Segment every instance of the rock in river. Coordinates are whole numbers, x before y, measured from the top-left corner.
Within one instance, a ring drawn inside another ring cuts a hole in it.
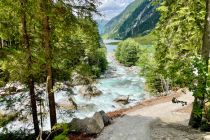
[[[94,96],[98,96],[102,94],[103,93],[94,86],[88,85],[86,86],[82,86],[79,92],[84,96],[90,96],[90,97]]]
[[[77,109],[77,105],[73,98],[71,97],[68,99],[64,98],[66,99],[61,99],[57,101],[57,105],[62,108],[72,110],[76,110]]]
[[[129,96],[120,96],[113,101],[120,103],[121,103],[125,105],[129,103]]]

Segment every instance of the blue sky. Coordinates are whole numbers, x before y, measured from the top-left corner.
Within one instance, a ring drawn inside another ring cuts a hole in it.
[[[97,17],[97,19],[104,19],[109,20],[114,17],[121,13],[127,6],[129,4],[134,0],[100,0],[101,4],[98,9],[101,13],[104,16],[100,17]]]

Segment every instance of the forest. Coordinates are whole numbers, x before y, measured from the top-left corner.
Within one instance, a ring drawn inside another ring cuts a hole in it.
[[[31,140],[35,139],[40,140],[44,139],[49,140],[88,139],[107,140],[112,138],[126,140],[130,138],[146,140],[151,139],[166,138],[177,140],[187,138],[208,140],[210,128],[210,28],[210,0],[139,0],[129,1],[126,7],[117,15],[101,26],[95,17],[104,17],[99,8],[104,2],[99,0],[16,0],[0,0],[0,140]],[[179,138],[175,133],[184,133]],[[132,132],[129,127],[136,127]],[[98,33],[101,29],[105,33]],[[170,115],[174,116],[171,122]],[[164,106],[169,109],[164,110]]]
[[[4,0],[0,2],[1,11],[0,9],[0,22],[1,20],[0,29],[0,37],[1,41],[0,46],[0,85],[4,87],[6,83],[13,81],[18,81],[27,85],[29,91],[31,103],[31,109],[33,118],[35,133],[37,136],[39,132],[38,118],[35,88],[35,83],[37,84],[46,82],[46,86],[48,94],[51,124],[52,128],[56,123],[56,116],[54,96],[54,83],[58,81],[64,81],[71,80],[72,73],[79,73],[85,77],[90,77],[95,78],[97,77],[106,70],[107,64],[105,56],[106,51],[99,35],[95,21],[93,21],[92,14],[97,13],[95,3],[94,1],[81,2],[73,1],[66,3],[63,1],[52,2],[47,0],[44,1],[22,0],[14,2],[13,0]],[[13,114],[8,116],[1,116],[1,125],[4,125],[17,114]],[[1,102],[5,101],[2,97],[12,93],[12,89],[8,89],[8,92],[1,94]]]
[[[116,52],[116,58],[125,65],[139,65],[142,69],[141,75],[146,76],[146,84],[149,91],[155,94],[158,94],[162,92],[167,92],[172,89],[187,87],[192,91],[195,98],[190,124],[191,125],[196,128],[201,127],[202,116],[209,118],[209,100],[210,96],[209,93],[210,75],[209,77],[210,69],[209,62],[210,46],[208,43],[208,31],[209,25],[208,20],[208,1],[172,1],[154,2],[161,5],[156,9],[161,15],[160,19],[154,30],[148,35],[146,35],[146,39],[149,38],[150,42],[141,39],[143,37],[133,37],[133,39],[128,39],[119,44],[118,50]],[[152,47],[145,47],[145,45],[151,44],[152,41]],[[204,124],[204,128],[210,124],[207,119],[207,124]],[[206,106],[208,109],[204,110]]]

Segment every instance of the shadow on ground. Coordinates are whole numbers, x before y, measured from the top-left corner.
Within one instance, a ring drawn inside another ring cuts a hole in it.
[[[178,123],[166,123],[160,120],[161,119],[156,119],[149,117],[140,116],[140,115],[135,116],[131,116],[125,115],[125,116],[115,119],[113,123],[105,128],[101,134],[95,139],[98,140],[201,140],[201,139],[205,134],[205,133],[198,131],[200,130],[191,129],[190,127],[182,125]]]
[[[154,140],[202,140],[202,138],[205,134],[204,132],[200,132],[199,130],[192,129],[191,127],[176,123],[166,123],[158,119],[152,123],[150,127],[151,129],[151,139]]]
[[[96,139],[99,140],[151,140],[151,136],[150,133],[151,133],[150,129],[150,125],[154,120],[153,118],[140,116],[130,116],[126,115],[122,117],[120,117],[114,120],[113,124],[112,124],[105,128],[98,138]]]

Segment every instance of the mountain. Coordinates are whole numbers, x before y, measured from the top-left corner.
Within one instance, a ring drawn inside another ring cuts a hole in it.
[[[130,37],[132,37],[138,35],[143,35],[147,33],[153,29],[156,25],[156,24],[159,20],[160,16],[160,14],[156,11],[157,5],[155,6],[153,5],[153,1],[149,0],[135,0],[135,1],[128,5],[126,9],[120,14],[109,21],[105,26],[105,31],[104,36],[109,38],[113,38],[124,39]]]
[[[98,20],[100,19],[96,20],[98,26],[99,32],[100,34],[104,34],[105,30],[105,26],[108,22],[108,20],[102,19]]]

